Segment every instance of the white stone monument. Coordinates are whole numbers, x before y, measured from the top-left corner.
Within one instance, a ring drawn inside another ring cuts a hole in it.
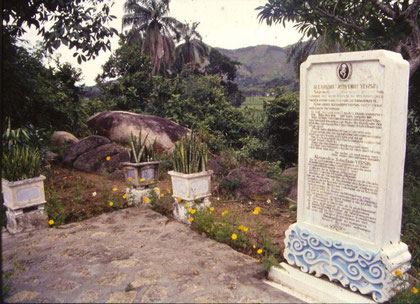
[[[370,299],[355,292],[370,296],[377,302],[383,302],[391,298],[402,286],[404,275],[398,276],[399,272],[404,273],[409,269],[411,256],[406,245],[400,239],[407,112],[409,65],[398,53],[382,50],[344,53],[311,56],[301,65],[300,102],[298,204],[297,223],[290,226],[286,233],[284,255],[289,265],[282,263],[280,268],[270,270],[269,279],[294,292],[304,300],[327,302],[365,302]],[[325,278],[339,283],[353,292],[326,281]]]

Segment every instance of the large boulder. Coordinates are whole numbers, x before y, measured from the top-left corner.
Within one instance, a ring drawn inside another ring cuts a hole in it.
[[[52,136],[52,140],[56,146],[61,146],[67,144],[71,144],[75,143],[79,141],[74,135],[68,132],[64,131],[55,131]]]
[[[94,148],[82,154],[77,158],[73,164],[73,168],[83,171],[88,172],[94,172],[101,173],[102,171],[106,171],[111,172],[121,167],[120,163],[129,161],[129,155],[128,151],[124,149],[113,144],[106,144]],[[109,157],[109,160],[106,158]]]
[[[184,136],[188,134],[190,130],[172,121],[152,115],[138,114],[122,111],[107,111],[96,114],[87,121],[88,127],[99,134],[107,137],[114,141],[125,143],[129,142],[132,134],[137,136],[141,130],[143,138],[148,134],[147,143],[149,145],[156,141],[157,148],[164,151],[172,151],[174,147],[174,143]]]
[[[256,172],[248,168],[241,167],[233,170],[227,175],[226,180],[233,183],[237,184],[237,187],[235,189],[235,196],[237,199],[244,198],[252,198],[256,196],[266,197],[270,196],[272,192],[273,180],[269,178],[264,174]]]
[[[71,146],[69,148],[66,152],[63,159],[63,165],[71,167],[78,157],[84,153],[93,149],[99,146],[111,143],[111,142],[108,138],[101,136],[93,135],[84,138],[81,140],[75,143]]]

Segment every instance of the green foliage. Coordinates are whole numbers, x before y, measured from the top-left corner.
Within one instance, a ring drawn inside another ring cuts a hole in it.
[[[226,215],[221,217],[217,216],[210,210],[207,209],[202,211],[197,211],[193,216],[194,220],[192,223],[192,228],[197,231],[206,233],[207,236],[221,243],[226,244],[235,249],[239,251],[244,251],[252,246],[250,241],[245,231],[239,229],[239,224],[237,220],[234,216]],[[236,239],[231,238],[234,233],[236,235]]]
[[[131,146],[130,155],[131,162],[134,163],[148,162],[153,160],[155,156],[155,148],[156,138],[154,143],[149,147],[147,147],[146,142],[147,139],[149,134],[148,133],[142,142],[142,134],[140,130],[138,138],[131,133],[130,146]]]
[[[220,83],[221,79],[216,76],[203,76],[191,75],[185,78],[178,76],[173,79],[166,79],[159,77],[154,78],[155,83],[148,112],[155,115],[167,118],[187,127],[197,129],[202,128],[213,136],[220,142],[225,141],[226,144],[236,147],[240,146],[239,139],[246,134],[243,115],[241,111],[231,106],[229,101],[226,96],[223,87]]]
[[[80,71],[73,68],[68,64],[62,64],[58,61],[56,62],[57,68],[45,68],[42,63],[42,53],[30,53],[23,48],[16,46],[15,40],[4,36],[2,57],[3,63],[3,74],[8,76],[2,78],[3,115],[11,118],[12,127],[21,127],[30,123],[37,128],[50,129],[53,125],[55,129],[69,131],[76,134],[83,126],[81,114],[81,104],[79,98],[81,90],[76,84],[80,79]]]
[[[267,141],[269,146],[267,153],[269,159],[273,159],[280,160],[284,167],[288,167],[297,162],[298,148],[298,95],[295,93],[289,93],[285,92],[280,88],[278,94],[272,101],[268,101],[264,103],[264,112],[266,116],[266,119],[262,134]]]
[[[41,171],[41,159],[40,154],[38,150],[27,146],[15,146],[7,153],[3,151],[2,164],[2,177],[10,181],[14,181],[26,179],[35,177],[40,175]]]
[[[284,174],[284,173],[278,176],[276,176],[276,180],[273,186],[272,190],[273,196],[278,204],[281,204],[285,202],[287,193],[291,187],[292,184],[295,180],[297,176],[297,171],[296,173],[290,174]]]
[[[48,199],[46,204],[45,207],[45,211],[48,215],[49,219],[54,221],[54,226],[59,226],[65,223],[67,216],[67,215],[64,209],[63,204],[60,198],[58,193],[54,191],[50,191],[52,192],[47,192]]]
[[[418,227],[420,227],[420,182],[410,175],[406,175],[405,179],[404,198],[403,206],[402,227],[402,241],[406,243],[409,247],[412,255],[411,263],[414,273],[418,274],[420,267],[420,239],[418,231]]]
[[[103,73],[97,77],[97,81],[107,103],[112,110],[120,110],[136,112],[141,112],[145,110],[152,87],[152,80],[151,76],[152,68],[150,60],[147,56],[142,54],[141,48],[141,44],[130,45],[122,40],[120,48],[115,51],[103,67]]]
[[[117,17],[110,15],[110,7],[112,3],[110,0],[97,0],[93,2],[89,0],[66,1],[58,0],[51,0],[47,1],[39,0],[27,1],[5,0],[3,3],[3,20],[8,24],[13,24],[14,26],[10,34],[17,38],[25,33],[24,26],[35,26],[39,34],[43,37],[45,49],[52,53],[63,44],[71,49],[75,48],[76,52],[72,55],[80,62],[95,58],[101,50],[111,49],[110,38],[118,32],[113,28],[104,26]]]
[[[201,142],[195,133],[191,131],[191,135],[183,138],[175,144],[175,147],[173,153],[173,166],[175,171],[186,174],[190,174],[205,171],[207,170],[207,162],[208,158],[207,145]]]
[[[37,131],[32,128],[24,128],[12,129],[10,119],[7,119],[5,128],[2,137],[2,177],[10,181],[14,181],[31,178],[39,176],[42,170],[42,162],[41,155],[36,142],[38,135]]]
[[[244,102],[245,98],[241,91],[239,91],[238,85],[234,82],[236,77],[237,70],[237,66],[239,66],[240,62],[232,60],[231,58],[222,54],[216,49],[211,49],[209,56],[209,64],[205,66],[205,71],[207,74],[220,76],[222,79],[221,84],[225,89],[225,91],[229,99],[231,104],[236,107],[240,106]]]

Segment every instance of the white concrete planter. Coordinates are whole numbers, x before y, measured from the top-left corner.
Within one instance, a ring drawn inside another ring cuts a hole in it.
[[[173,197],[182,199],[188,201],[192,201],[198,199],[202,199],[211,196],[211,177],[213,173],[212,169],[207,171],[190,174],[185,174],[173,171],[169,171],[168,174],[171,176],[173,193]]]
[[[47,226],[47,217],[43,211],[46,202],[45,198],[44,185],[45,176],[41,176],[24,180],[11,182],[4,179],[2,179],[2,187],[4,202],[4,204],[7,208],[6,212],[7,220],[7,228],[9,232],[13,234],[21,232],[34,230]]]
[[[125,178],[128,183],[135,188],[142,188],[145,186],[152,184],[157,181],[158,177],[158,173],[160,161],[154,161],[152,162],[133,163],[127,162],[123,162],[122,164],[124,167],[124,172]]]
[[[39,177],[31,178],[29,179],[11,182],[4,179],[2,179],[2,188],[4,201],[4,205],[8,208],[13,210],[22,209],[46,203],[45,198],[44,188],[44,184],[45,176],[40,175]]]

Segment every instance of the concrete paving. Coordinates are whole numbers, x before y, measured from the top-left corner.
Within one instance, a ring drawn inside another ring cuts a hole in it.
[[[11,288],[5,302],[53,302],[57,303],[92,302],[136,303],[145,302],[224,303],[301,302],[295,298],[276,289],[262,282],[263,272],[261,265],[255,259],[235,251],[229,247],[195,233],[186,225],[169,219],[145,207],[134,207],[106,214],[81,222],[64,225],[54,229],[46,229],[14,235],[2,231],[2,270],[14,272],[7,285]]]

